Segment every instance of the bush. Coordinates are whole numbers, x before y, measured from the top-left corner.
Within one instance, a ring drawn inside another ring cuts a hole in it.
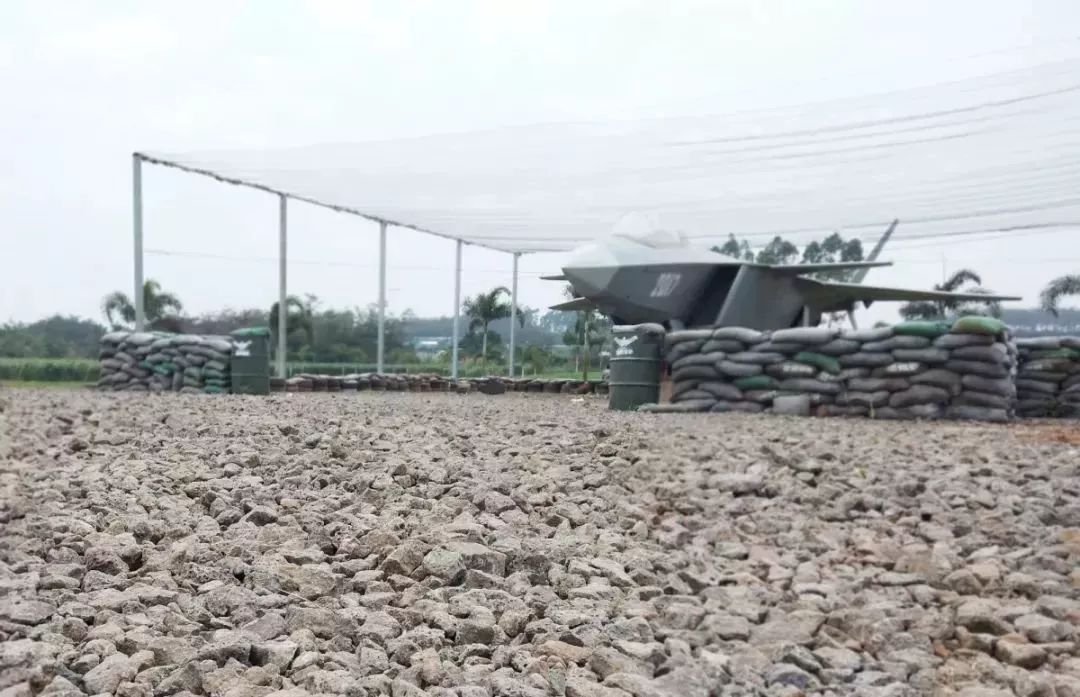
[[[0,380],[8,380],[46,382],[94,382],[98,379],[99,368],[98,361],[91,359],[67,358],[58,359],[36,358],[0,358]]]

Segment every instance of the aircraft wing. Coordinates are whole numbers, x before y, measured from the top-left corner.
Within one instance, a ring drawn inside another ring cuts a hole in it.
[[[770,265],[769,270],[777,272],[794,275],[828,271],[835,271],[859,269],[867,269],[876,267],[891,266],[892,262],[884,261],[880,262],[874,261],[863,261],[859,262],[846,262],[812,263],[784,265]]]
[[[594,308],[595,306],[591,301],[586,298],[575,298],[575,299],[552,306],[548,309],[559,311],[582,311]]]
[[[970,301],[1020,301],[1022,297],[977,293],[962,293],[870,286],[859,284],[818,281],[813,279],[799,278],[797,282],[800,289],[823,311],[834,311],[848,309],[853,302],[860,301],[867,305],[875,301],[936,301],[947,300]]]

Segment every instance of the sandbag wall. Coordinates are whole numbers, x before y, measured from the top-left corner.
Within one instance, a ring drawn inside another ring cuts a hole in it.
[[[145,332],[111,332],[102,337],[99,355],[100,372],[99,387],[113,390],[197,393],[228,393],[230,389],[230,367],[232,344],[228,338],[223,337]]]
[[[286,379],[271,378],[271,391],[302,392],[380,391],[444,392],[466,393],[475,391],[487,394],[501,394],[507,392],[518,392],[583,395],[588,394],[608,394],[607,382],[600,380],[592,380],[521,378],[513,379],[503,377],[465,378],[457,380],[435,374],[414,373],[406,374],[381,374],[375,373],[349,374],[335,376],[303,373]]]
[[[1018,396],[1017,413],[1022,416],[1037,417],[1080,417],[1080,337],[1037,337],[1016,339],[1018,351],[1018,372],[1016,382]]]
[[[1003,421],[1013,417],[1015,402],[1016,347],[1007,328],[998,320],[971,316],[951,324],[936,322],[906,322],[890,327],[845,331],[824,327],[804,327],[765,332],[736,327],[674,331],[666,336],[665,359],[670,368],[673,383],[671,403],[650,408],[655,411],[763,411],[842,416],[864,416],[895,419],[949,417]]]

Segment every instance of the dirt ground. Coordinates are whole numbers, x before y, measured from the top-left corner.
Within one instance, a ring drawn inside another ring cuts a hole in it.
[[[0,407],[0,697],[36,694],[295,696],[310,694],[421,696],[707,697],[711,695],[1080,696],[1080,427],[1062,422],[1002,426],[739,415],[651,415],[608,412],[602,399],[513,393],[500,396],[391,393],[285,394],[262,398],[3,390]]]

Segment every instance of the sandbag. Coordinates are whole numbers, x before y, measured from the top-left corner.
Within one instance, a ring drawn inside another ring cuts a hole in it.
[[[233,342],[227,339],[215,338],[209,338],[205,340],[204,345],[222,354],[231,354],[233,349]]]
[[[779,353],[788,356],[792,355],[805,348],[805,344],[785,343],[770,341],[766,341],[753,346],[754,351],[762,352]]]
[[[710,339],[703,344],[701,351],[704,354],[715,352],[721,352],[726,354],[737,353],[745,350],[746,346],[742,342],[726,339]]]
[[[891,393],[884,390],[870,392],[848,391],[837,396],[836,403],[840,405],[846,406],[857,405],[855,406],[874,407],[884,406],[888,403]]]
[[[757,351],[742,352],[727,356],[728,360],[740,363],[754,364],[763,366],[783,362],[786,358],[783,354]]]
[[[1008,369],[1001,364],[953,359],[944,364],[946,369],[961,373],[979,375],[986,377],[997,378],[1002,378],[1008,376]]]
[[[190,353],[186,355],[187,362],[192,366],[200,366],[204,365],[207,361],[206,357],[196,354]]]
[[[870,376],[871,370],[870,368],[862,367],[852,367],[850,368],[843,368],[837,376],[839,380],[844,381],[859,378],[866,378]]]
[[[674,363],[686,356],[699,354],[704,342],[702,341],[684,341],[673,346],[665,351],[665,360],[669,365]]]
[[[741,377],[734,380],[733,384],[738,388],[745,391],[752,390],[757,390],[776,389],[779,385],[777,381],[772,377],[765,375],[756,375],[752,376]]]
[[[868,342],[862,345],[862,351],[873,352],[891,352],[898,349],[918,349],[929,348],[932,343],[930,339],[921,336],[897,335],[879,342]]]
[[[717,340],[728,339],[738,341],[750,345],[759,343],[767,339],[767,335],[759,331],[742,327],[719,327],[711,331],[711,338]]]
[[[1019,371],[1018,376],[1025,379],[1036,380],[1046,382],[1060,383],[1065,381],[1069,378],[1069,374],[1064,372],[1048,372],[1034,371],[1026,369]]]
[[[942,364],[948,361],[950,357],[950,352],[940,348],[931,347],[920,349],[895,349],[891,352],[894,358],[899,361],[912,361],[927,364]]]
[[[702,344],[713,336],[713,330],[709,329],[688,329],[684,330],[676,330],[665,333],[665,346],[669,347],[673,347],[678,344],[690,342]]]
[[[804,351],[796,354],[793,359],[797,362],[807,364],[834,375],[839,374],[841,370],[839,362],[836,358],[815,352],[808,351]]]
[[[908,410],[895,408],[887,406],[877,408],[873,408],[869,409],[869,416],[874,419],[889,420],[912,420],[915,418]]]
[[[992,363],[1006,363],[1009,359],[1009,355],[1007,347],[999,342],[988,346],[971,346],[955,349],[951,352],[953,357],[959,359],[980,361]]]
[[[697,353],[684,356],[669,364],[673,373],[685,367],[697,365],[705,365],[713,367],[716,362],[725,358],[726,354],[719,352],[713,352],[709,353]]]
[[[1072,367],[1073,361],[1066,359],[1054,358],[1048,359],[1040,359],[1025,361],[1021,367],[1021,371],[1056,372],[1067,373]]]
[[[969,374],[962,376],[961,380],[962,386],[966,389],[970,389],[1007,397],[1012,396],[1015,392],[1016,386],[1012,380],[1005,378],[989,378],[979,375]]]
[[[1048,350],[1059,349],[1064,345],[1061,337],[1026,337],[1016,339],[1016,344],[1018,348],[1025,349],[1043,349]]]
[[[776,390],[748,390],[743,393],[743,399],[740,401],[749,401],[763,404],[767,404],[771,403],[778,393]]]
[[[765,373],[777,378],[794,377],[805,377],[812,378],[818,373],[818,369],[813,366],[792,361],[785,361],[785,362],[765,367]]]
[[[1008,410],[1011,406],[1011,399],[994,394],[972,390],[966,390],[953,398],[952,404],[983,407],[994,409]]]
[[[935,419],[940,417],[943,412],[943,406],[934,402],[926,404],[914,405],[906,408],[906,412],[915,419]]]
[[[659,404],[643,404],[638,407],[637,411],[649,413],[695,413],[708,411],[715,402],[711,400],[696,400],[677,403]]]
[[[921,363],[905,361],[906,362],[897,362],[890,365],[880,367],[873,370],[871,374],[874,377],[904,377],[916,375],[926,370],[926,366]]]
[[[673,381],[672,388],[672,399],[681,394],[689,390],[695,389],[700,384],[700,380],[688,380],[680,382],[678,381]],[[380,386],[384,385],[381,381],[373,384]]]
[[[772,411],[774,414],[798,416],[809,416],[811,409],[811,401],[808,395],[779,395],[772,402]]]
[[[773,331],[771,335],[771,341],[816,345],[828,343],[838,336],[838,330],[827,327],[797,327]]]
[[[931,385],[913,385],[907,389],[894,393],[889,397],[889,406],[896,408],[905,408],[920,404],[945,403],[949,401],[950,395],[947,390]]]
[[[825,405],[821,407],[821,412],[823,416],[838,417],[865,417],[869,415],[869,408],[864,406],[852,405],[842,405],[837,404],[833,405]]]
[[[862,343],[846,338],[838,338],[815,348],[815,352],[830,356],[838,356],[858,352]]]
[[[932,344],[936,347],[948,349],[953,349],[976,346],[989,346],[995,342],[995,337],[976,334],[945,334],[933,340]]]
[[[672,371],[672,380],[676,382],[682,382],[690,380],[714,380],[719,377],[715,366],[701,365],[688,365]]]
[[[101,341],[112,344],[118,344],[126,340],[130,336],[130,332],[122,331],[117,331],[113,332],[109,332],[102,336]]]
[[[717,401],[709,410],[714,413],[729,412],[761,413],[764,409],[764,406],[758,403],[743,401],[735,401],[729,402]]]
[[[935,386],[944,389],[954,395],[958,394],[961,390],[961,375],[944,369],[932,369],[914,375],[910,377],[911,384],[923,384]]]
[[[729,383],[716,381],[706,381],[698,384],[697,389],[705,391],[717,399],[728,401],[738,401],[743,399],[743,391],[734,385]]]
[[[951,328],[947,322],[937,321],[906,321],[892,326],[893,333],[897,335],[918,336],[930,339],[934,339],[949,332]]]
[[[742,363],[738,363],[728,360],[722,360],[717,363],[716,367],[719,372],[730,377],[746,377],[761,374],[763,369],[761,365]]]
[[[225,361],[217,360],[208,360],[204,365],[204,369],[210,369],[224,372],[228,369],[228,365]]]
[[[701,389],[690,389],[678,395],[673,396],[671,400],[674,403],[689,401],[706,400],[710,400],[715,399],[713,395]]]
[[[981,316],[966,316],[955,321],[950,329],[951,333],[962,334],[977,334],[993,336],[999,336],[1005,333],[1007,328],[1004,322],[997,318]]]
[[[849,381],[847,386],[850,390],[866,392],[874,392],[882,390],[893,392],[905,390],[912,386],[908,379],[901,378],[854,378]]]
[[[829,394],[837,394],[841,392],[841,386],[836,383],[823,382],[812,378],[788,378],[781,381],[779,386],[780,390],[796,392],[811,392]]]
[[[947,418],[975,420],[998,422],[1006,422],[1010,419],[1006,410],[975,406],[963,405],[956,404],[948,407],[944,413]]]
[[[147,347],[155,341],[158,337],[156,337],[152,334],[144,332],[136,332],[127,337],[126,342],[133,346],[140,347],[146,346]]]
[[[885,326],[846,331],[840,333],[839,338],[862,343],[882,341],[894,335],[892,326]]]
[[[872,353],[861,351],[856,353],[841,356],[837,359],[842,367],[878,367],[891,364],[894,360],[891,354],[887,353]]]
[[[1058,391],[1058,384],[1054,383],[1025,379],[1020,378],[1015,381],[1015,386],[1018,391],[1022,390],[1026,392],[1035,392],[1049,394],[1056,394]]]

